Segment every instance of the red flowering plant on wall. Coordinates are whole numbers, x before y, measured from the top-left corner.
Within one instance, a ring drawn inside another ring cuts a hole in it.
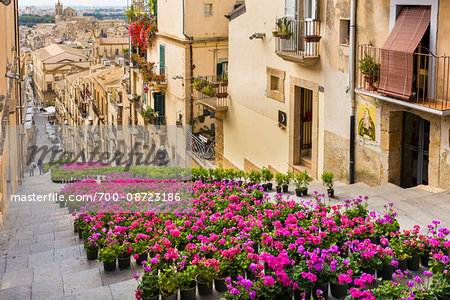
[[[155,34],[158,30],[157,25],[156,18],[152,16],[149,17],[145,17],[137,21],[131,23],[129,27],[129,32],[133,45],[133,46],[143,48],[152,48],[155,38]]]

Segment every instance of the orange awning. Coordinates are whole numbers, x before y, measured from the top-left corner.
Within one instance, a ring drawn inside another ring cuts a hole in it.
[[[381,58],[379,92],[392,96],[404,99],[410,99],[412,92],[413,68],[414,64],[413,57],[414,52],[422,39],[430,23],[431,9],[426,7],[414,7],[405,7],[401,10],[394,27],[381,49]]]

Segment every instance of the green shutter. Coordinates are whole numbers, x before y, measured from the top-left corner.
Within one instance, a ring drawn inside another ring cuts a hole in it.
[[[222,63],[218,63],[217,66],[217,71],[216,75],[218,76],[222,75],[223,71],[223,67]]]
[[[164,45],[160,45],[160,74],[164,74],[165,76],[165,47]]]
[[[155,105],[154,107],[156,112],[158,112],[159,116],[165,116],[165,94],[157,93],[155,93],[154,96]]]

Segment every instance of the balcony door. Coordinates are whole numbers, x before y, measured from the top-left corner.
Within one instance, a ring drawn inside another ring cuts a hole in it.
[[[403,188],[407,188],[423,184],[424,185],[428,184],[429,145],[430,129],[430,122],[412,113],[404,112],[403,117],[402,157],[402,168],[401,185]]]

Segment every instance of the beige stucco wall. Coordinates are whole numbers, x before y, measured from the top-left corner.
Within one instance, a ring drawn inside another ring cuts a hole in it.
[[[315,154],[317,158],[315,163],[316,177],[324,171],[332,171],[345,177],[345,172],[348,168],[347,147],[338,148],[345,160],[339,165],[327,160],[335,158],[326,155],[335,140],[330,137],[335,136],[343,145],[348,146],[349,126],[350,100],[345,91],[348,84],[348,47],[339,44],[339,19],[349,17],[349,1],[319,1],[319,15],[322,38],[320,42],[320,61],[312,66],[307,66],[285,61],[275,54],[275,39],[272,35],[276,18],[284,15],[284,1],[276,2],[266,0],[246,1],[246,12],[229,23],[230,34],[229,97],[229,109],[224,123],[225,157],[229,164],[242,168],[244,164],[244,159],[248,159],[260,167],[270,165],[281,171],[287,171],[289,159],[289,132],[294,129],[288,127],[285,131],[277,127],[278,109],[290,114],[290,103],[293,99],[289,92],[294,82],[289,78],[296,78],[313,83],[324,88],[324,92],[312,91],[318,94],[318,105],[314,113],[318,115]],[[285,72],[284,103],[265,96],[267,85],[266,67],[277,69]],[[266,33],[264,39],[249,40],[249,36],[254,32]],[[259,148],[267,147],[267,144],[276,144],[275,148],[258,155]],[[244,135],[245,147],[235,141],[238,135]],[[258,129],[249,129],[243,125],[247,122]],[[255,133],[260,127],[264,137]],[[239,111],[245,109],[245,115]],[[326,130],[332,135],[325,135]]]

